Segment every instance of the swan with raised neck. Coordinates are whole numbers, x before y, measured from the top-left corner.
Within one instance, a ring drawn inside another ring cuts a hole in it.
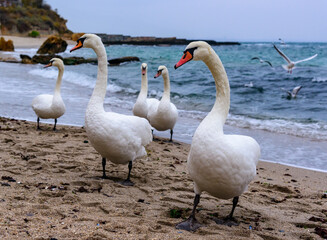
[[[188,157],[187,165],[190,177],[193,179],[195,196],[193,210],[189,219],[176,225],[176,228],[193,231],[202,226],[197,221],[195,217],[195,211],[200,199],[201,191],[205,191],[218,198],[225,199],[233,198],[233,205],[232,210],[228,217],[224,220],[218,220],[215,222],[230,225],[236,224],[233,221],[233,214],[240,195],[247,190],[248,185],[256,175],[256,168],[260,155],[260,148],[257,142],[251,137],[240,135],[225,135],[223,131],[223,127],[228,115],[230,104],[230,89],[227,75],[222,63],[218,56],[208,43],[201,41],[197,41],[189,44],[186,48],[183,56],[179,62],[175,65],[175,69],[192,60],[202,60],[207,66],[211,72],[214,78],[216,87],[216,100],[212,109],[200,124],[193,136],[191,147]]]
[[[162,97],[158,105],[152,105],[149,109],[147,117],[152,127],[159,131],[170,130],[170,141],[172,141],[173,130],[178,118],[178,112],[176,107],[170,100],[170,82],[168,69],[164,66],[159,66],[157,73],[154,77],[156,78],[162,75],[164,82],[164,91]]]
[[[148,80],[147,73],[148,67],[146,63],[142,63],[141,66],[141,89],[137,99],[133,107],[133,114],[136,116],[142,117],[148,119],[147,117],[148,113],[148,109],[153,105],[157,105],[160,101],[154,98],[147,98],[148,90]]]
[[[108,71],[106,51],[100,37],[93,34],[84,34],[77,42],[76,46],[70,50],[71,52],[82,47],[86,48],[90,48],[94,50],[98,59],[98,73],[96,83],[91,97],[87,107],[85,118],[85,127],[87,135],[93,147],[99,152],[102,157],[103,178],[107,178],[105,170],[106,162],[107,157],[112,162],[116,164],[128,164],[129,171],[127,179],[121,184],[128,185],[134,185],[130,180],[130,175],[132,167],[132,161],[139,157],[146,156],[145,146],[152,141],[151,127],[147,120],[139,117],[126,115],[105,111],[103,105],[107,87],[107,79]]]
[[[54,119],[55,122],[53,130],[56,131],[57,118],[61,117],[65,112],[65,105],[62,99],[60,91],[61,87],[62,79],[64,71],[64,64],[62,60],[58,58],[52,58],[48,64],[43,67],[46,68],[53,66],[58,67],[58,74],[56,84],[53,95],[45,94],[39,95],[33,99],[32,103],[32,107],[37,116],[37,129],[39,130],[41,129],[39,125],[40,119]]]

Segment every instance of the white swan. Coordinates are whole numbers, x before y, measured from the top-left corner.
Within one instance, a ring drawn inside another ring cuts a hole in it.
[[[105,49],[100,37],[93,34],[85,34],[77,40],[77,45],[69,51],[71,52],[82,47],[91,48],[95,51],[98,59],[98,72],[96,84],[86,110],[85,121],[85,127],[88,138],[95,149],[99,152],[102,157],[103,174],[103,178],[107,178],[105,171],[106,160],[107,158],[115,164],[127,164],[128,162],[129,171],[127,179],[122,183],[125,185],[134,185],[130,180],[130,174],[132,167],[132,161],[139,157],[144,156],[147,154],[144,147],[152,141],[151,127],[147,120],[136,116],[129,116],[112,112],[105,112],[103,105],[107,86],[107,74],[108,70],[107,61],[107,57]]]
[[[133,113],[135,116],[142,117],[147,119],[148,111],[149,107],[152,105],[156,105],[156,107],[159,103],[159,100],[154,98],[147,98],[148,91],[148,87],[147,68],[148,68],[146,63],[142,63],[141,66],[141,89],[137,99],[133,107]]]
[[[292,73],[292,71],[295,67],[295,65],[301,62],[308,61],[316,57],[319,54],[316,54],[308,58],[301,60],[296,61],[294,62],[289,59],[285,54],[274,45],[273,45],[275,49],[284,59],[287,63],[287,65],[282,65],[283,68],[287,71],[289,72],[287,73]]]
[[[195,193],[194,206],[192,213],[189,219],[177,225],[176,228],[193,231],[201,226],[197,221],[195,217],[195,211],[200,199],[201,192],[205,191],[215,197],[223,199],[228,199],[233,198],[233,207],[228,219],[230,221],[224,221],[225,224],[232,224],[231,220],[240,195],[247,189],[248,185],[256,175],[256,166],[260,156],[260,148],[257,142],[251,137],[239,135],[225,135],[223,131],[223,127],[229,111],[230,103],[230,88],[226,72],[219,58],[210,45],[202,41],[192,42],[187,46],[183,56],[179,62],[175,65],[175,69],[187,62],[191,60],[202,60],[210,70],[214,78],[216,86],[216,100],[212,109],[199,126],[195,132],[192,141],[187,163],[189,174],[194,182],[194,189]]]
[[[162,75],[164,82],[164,90],[163,95],[161,99],[157,104],[153,104],[149,106],[148,113],[147,117],[152,127],[159,131],[164,131],[170,129],[171,136],[169,141],[172,141],[173,129],[176,123],[178,116],[178,112],[176,106],[170,102],[170,83],[168,69],[164,66],[159,66],[157,73],[154,78],[156,78]]]
[[[50,118],[55,120],[55,122],[53,130],[56,131],[57,118],[61,117],[65,112],[65,105],[62,99],[60,92],[60,88],[64,71],[64,65],[62,60],[58,58],[53,58],[48,65],[44,66],[45,67],[56,66],[59,70],[56,84],[55,88],[54,95],[46,94],[39,95],[34,98],[32,102],[32,107],[37,116],[37,129],[39,130],[41,129],[39,125],[40,118],[45,119],[50,119]]]

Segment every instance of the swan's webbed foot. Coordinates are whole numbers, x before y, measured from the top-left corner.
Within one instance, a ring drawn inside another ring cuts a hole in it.
[[[233,216],[234,211],[238,202],[239,198],[238,196],[237,196],[233,198],[233,206],[230,214],[222,220],[220,219],[213,219],[217,224],[226,225],[231,227],[232,226],[238,226],[239,224]]]
[[[103,175],[102,175],[101,179],[109,179],[109,177],[105,174]]]
[[[118,183],[122,184],[120,185],[129,186],[134,186],[134,183],[129,179],[127,179]]]
[[[175,229],[180,229],[193,232],[197,230],[199,228],[203,226],[197,221],[195,217],[191,215],[188,219],[184,221],[179,223],[175,226],[177,228]]]
[[[131,172],[132,166],[132,161],[129,161],[128,167],[129,169],[128,175],[127,179],[119,183],[125,186],[134,186],[134,184],[130,179]]]
[[[232,217],[230,219],[230,216],[228,216],[223,219],[214,218],[213,220],[217,223],[215,224],[230,226],[228,227],[234,226],[238,226],[239,224],[236,219]]]

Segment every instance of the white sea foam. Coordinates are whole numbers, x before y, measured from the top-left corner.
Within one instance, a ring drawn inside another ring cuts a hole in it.
[[[90,88],[94,88],[96,79],[87,75],[71,71],[66,70],[64,73],[63,77],[63,81],[75,84],[81,86]],[[57,78],[58,72],[59,71],[55,68],[49,68],[45,69],[37,68],[39,69],[34,69],[30,71],[29,70],[29,74],[35,75],[44,78],[54,79]],[[114,93],[124,92],[131,93],[135,93],[138,91],[128,88],[123,88],[117,85],[110,83],[109,83],[107,88],[109,92]]]
[[[309,138],[315,140],[327,140],[327,124],[322,122],[306,123],[295,121],[280,119],[257,119],[245,116],[229,114],[226,124],[230,126],[253,129],[258,130],[263,130],[274,133],[291,135],[293,136]],[[206,112],[196,111],[191,111],[183,110],[179,109],[179,113],[180,117],[189,118],[194,119],[200,122],[207,114]]]
[[[239,116],[230,114],[227,120],[226,124],[239,127],[246,128],[265,130],[271,132],[282,134],[286,134],[301,137],[305,137],[310,138],[316,140],[327,140],[327,124],[322,122],[306,123],[295,121],[280,119],[256,119],[248,117],[243,116]]]
[[[323,78],[324,77],[314,77],[312,80],[312,82],[326,82],[327,81],[327,77]]]

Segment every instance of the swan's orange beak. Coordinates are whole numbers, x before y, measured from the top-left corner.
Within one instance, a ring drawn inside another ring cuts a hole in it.
[[[147,69],[142,67],[141,73],[143,74],[141,75],[145,75],[146,71],[146,70]]]
[[[83,47],[83,44],[81,40],[79,40],[81,39],[77,40],[77,44],[69,51],[71,52]]]
[[[189,61],[193,59],[193,58],[192,54],[188,51],[186,51],[183,56],[177,64],[175,64],[174,68],[176,69]]]
[[[51,67],[52,66],[52,62],[50,62],[50,63],[44,66],[44,68]]]
[[[156,75],[153,77],[155,78],[159,77],[161,75],[162,71],[158,71]]]

